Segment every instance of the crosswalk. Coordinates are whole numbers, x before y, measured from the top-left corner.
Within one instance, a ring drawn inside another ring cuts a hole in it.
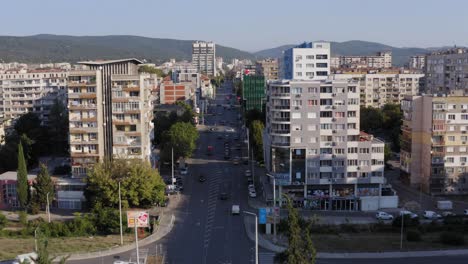
[[[274,259],[275,253],[271,252],[259,252],[259,264],[274,264]]]
[[[221,180],[221,176],[222,172],[221,170],[217,170],[210,178],[209,182],[208,193],[209,193],[207,203],[206,202],[207,208],[207,215],[205,227],[204,238],[204,247],[206,250],[209,246],[210,240],[215,218],[217,201],[218,196],[219,192],[219,184]]]

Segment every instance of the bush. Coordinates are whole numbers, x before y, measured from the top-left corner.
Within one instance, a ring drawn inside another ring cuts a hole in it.
[[[419,231],[413,230],[409,230],[406,235],[406,237],[407,241],[414,242],[420,241],[422,240],[421,233]]]
[[[0,214],[0,230],[2,230],[6,225],[8,221],[5,215],[1,213]]]
[[[464,245],[464,243],[465,243],[463,234],[451,232],[442,232],[440,236],[440,242],[444,244],[451,245],[456,245],[456,246],[460,245]]]
[[[419,218],[412,218],[408,215],[405,215],[404,218],[404,227],[415,227],[419,226]],[[401,224],[402,218],[400,215],[393,220],[392,225],[394,227],[401,227]]]
[[[26,227],[28,223],[28,221],[27,216],[28,218],[27,212],[23,211],[19,211],[18,214],[19,221],[23,227]]]

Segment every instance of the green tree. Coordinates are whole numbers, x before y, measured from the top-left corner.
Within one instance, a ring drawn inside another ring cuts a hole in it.
[[[174,158],[182,157],[186,158],[191,156],[196,147],[196,140],[198,139],[199,135],[197,130],[192,124],[183,122],[178,122],[171,126],[169,130],[166,135],[167,141],[164,147],[164,151],[170,152],[172,147],[174,150]]]
[[[264,113],[263,113],[257,109],[253,109],[246,112],[245,115],[246,126],[250,128],[251,128],[251,125],[254,120],[260,120],[264,125],[265,123],[265,117]]]
[[[54,154],[61,154],[66,153],[69,147],[68,144],[69,122],[68,116],[68,112],[65,106],[56,98],[50,110],[48,130],[49,132],[49,144],[53,150]]]
[[[384,159],[385,165],[389,159],[390,161],[391,155],[391,149],[389,145],[387,144],[385,144],[384,149]]]
[[[164,201],[164,197],[165,185],[157,170],[153,169],[149,163],[136,159],[115,159],[113,160],[95,164],[89,173],[86,179],[87,187],[85,190],[85,195],[91,209],[98,206],[116,208],[118,205],[118,182],[121,182],[121,187],[122,205],[125,207],[149,207],[156,203]]]
[[[167,74],[163,74],[165,73],[160,69],[147,65],[142,65],[144,66],[140,66],[138,70],[140,73],[144,73],[155,74],[159,77],[161,77],[163,78],[167,76]]]
[[[179,122],[185,122],[194,124],[194,121],[195,113],[192,107],[186,103],[181,101],[177,101],[179,102],[176,102],[176,105],[182,106],[184,108],[184,112],[178,119]]]
[[[35,199],[38,204],[43,208],[45,208],[47,201],[47,193],[49,193],[49,197],[52,198],[54,197],[54,186],[51,178],[49,174],[48,169],[46,165],[41,163],[40,166],[40,170],[37,176],[36,181],[34,185],[36,193]]]
[[[383,121],[383,117],[382,112],[380,109],[371,107],[361,107],[360,112],[360,129],[368,133],[382,128]]]
[[[17,181],[17,194],[18,198],[21,208],[25,208],[28,203],[28,184],[27,173],[26,162],[24,156],[22,143],[20,141],[18,148],[18,160]]]
[[[0,231],[5,227],[8,221],[6,217],[3,213],[0,213]]]
[[[260,161],[263,160],[263,136],[264,124],[259,120],[254,120],[251,125],[250,134],[251,132],[252,143],[255,153],[255,158]]]
[[[160,113],[157,113],[153,121],[154,125],[154,143],[157,145],[161,144],[163,136],[164,133],[169,130],[171,126],[177,122],[178,118],[178,117],[176,112],[172,112],[168,114],[167,114],[163,112],[158,112]]]

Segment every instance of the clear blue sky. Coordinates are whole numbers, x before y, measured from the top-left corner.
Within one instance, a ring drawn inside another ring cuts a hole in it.
[[[254,51],[286,44],[317,40],[343,41],[350,40],[362,40],[373,41],[400,47],[429,47],[455,44],[468,46],[468,1],[463,0],[295,0],[142,0],[10,0],[1,2],[3,24],[0,28],[0,35],[24,36],[45,33],[75,35],[103,35],[124,34],[163,38],[212,40],[217,43],[249,51]]]

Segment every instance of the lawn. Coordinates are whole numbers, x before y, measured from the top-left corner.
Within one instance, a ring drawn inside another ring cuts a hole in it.
[[[120,235],[111,235],[109,236],[81,237],[55,238],[49,238],[49,250],[51,254],[57,253],[86,252],[90,252],[108,248],[119,245],[120,243]],[[0,238],[0,260],[14,259],[17,255],[32,252],[34,249],[34,238]],[[124,242],[125,244],[133,242],[134,238],[132,235],[124,235]]]

